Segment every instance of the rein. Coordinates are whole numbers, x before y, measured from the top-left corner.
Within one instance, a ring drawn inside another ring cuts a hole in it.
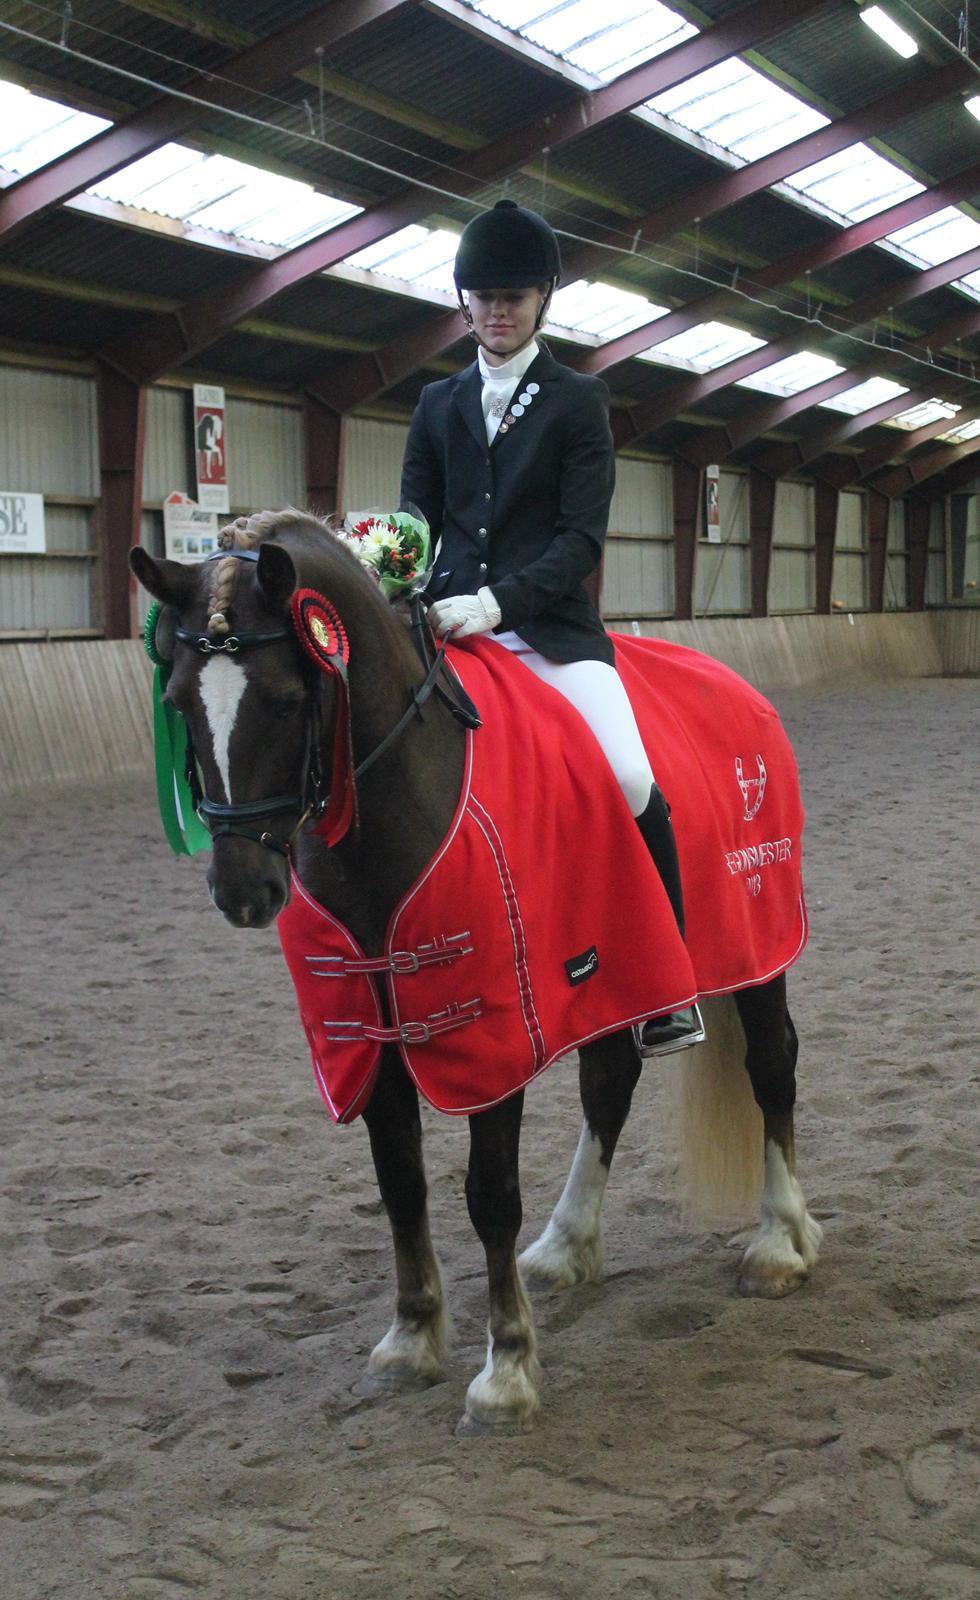
[[[236,835],[258,843],[288,859],[296,837],[309,820],[319,820],[329,808],[331,794],[323,792],[319,685],[311,694],[307,731],[307,750],[302,793],[277,795],[236,805],[221,804],[208,799],[201,786],[193,743],[188,729],[185,776],[196,812],[203,818],[213,839]],[[398,722],[352,772],[353,785],[386,753],[417,716],[422,721],[424,707],[434,690],[465,727],[479,728],[481,719],[475,705],[459,683],[451,679],[448,691],[437,680],[445,665],[446,640],[432,650],[433,638],[420,596],[411,596],[413,642],[427,673],[422,683],[412,691],[411,702]],[[296,636],[291,628],[231,633],[219,642],[198,631],[177,626],[174,637],[204,656],[222,653],[234,656]],[[294,810],[301,815],[286,839],[244,824]],[[257,560],[255,552],[224,551],[220,554]]]

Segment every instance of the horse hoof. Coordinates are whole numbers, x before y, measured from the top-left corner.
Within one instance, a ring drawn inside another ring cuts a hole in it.
[[[765,1274],[750,1270],[741,1273],[738,1282],[738,1291],[741,1296],[774,1299],[783,1298],[797,1291],[807,1282],[808,1274],[803,1267],[799,1269],[789,1268],[781,1272]]]
[[[518,1264],[524,1282],[533,1289],[555,1293],[586,1283],[600,1281],[602,1273],[602,1249],[600,1240],[574,1241],[561,1237],[549,1237],[547,1233],[521,1253]]]
[[[359,1398],[370,1399],[420,1392],[431,1387],[440,1380],[440,1375],[428,1375],[414,1370],[388,1367],[376,1372],[368,1371],[353,1385],[353,1391]]]
[[[518,1417],[506,1414],[478,1416],[466,1411],[456,1426],[455,1435],[461,1438],[473,1438],[510,1437],[528,1433],[533,1429],[533,1416]]]

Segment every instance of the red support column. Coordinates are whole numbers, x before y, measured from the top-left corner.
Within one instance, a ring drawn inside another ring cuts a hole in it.
[[[818,480],[815,484],[815,569],[816,613],[827,614],[831,612],[832,574],[835,548],[839,493],[837,489],[828,483]]]
[[[929,501],[910,495],[906,501],[906,512],[908,539],[909,604],[911,611],[924,611],[925,602],[931,505]]]
[[[772,547],[776,480],[754,467],[749,468],[750,567],[751,573],[751,616],[764,617],[768,615],[768,597]]]
[[[692,620],[694,613],[694,587],[697,541],[700,530],[702,485],[702,471],[683,458],[675,455],[672,462],[674,547],[674,618]]]
[[[307,499],[309,509],[319,514],[327,514],[340,509],[342,464],[346,430],[345,418],[308,391],[304,396],[304,423]]]
[[[874,489],[869,489],[867,496],[869,583],[869,609],[873,612],[882,612],[884,608],[884,593],[890,501],[885,495]]]
[[[137,634],[136,586],[128,567],[128,550],[140,541],[145,430],[145,389],[102,361],[97,361],[97,400],[100,476],[99,524],[105,637],[114,639],[129,638]]]

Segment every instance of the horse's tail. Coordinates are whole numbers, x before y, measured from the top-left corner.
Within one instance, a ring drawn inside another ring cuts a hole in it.
[[[739,1224],[757,1217],[764,1176],[764,1145],[762,1115],[756,1103],[745,1064],[746,1040],[733,997],[726,996],[701,1002],[707,1036],[703,1044],[664,1063],[670,1118],[675,1136],[682,1202],[686,1215],[703,1226]]]

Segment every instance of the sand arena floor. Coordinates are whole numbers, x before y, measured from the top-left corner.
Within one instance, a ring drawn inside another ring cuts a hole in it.
[[[744,1301],[734,1293],[735,1250],[724,1235],[690,1233],[674,1211],[657,1079],[677,1062],[646,1070],[614,1169],[606,1214],[606,1282],[535,1302],[545,1376],[542,1419],[532,1435],[487,1443],[453,1436],[467,1383],[484,1359],[483,1257],[464,1210],[465,1123],[425,1116],[433,1221],[456,1324],[447,1381],[406,1399],[366,1401],[356,1389],[369,1350],[391,1320],[391,1254],[362,1126],[334,1130],[321,1109],[274,933],[234,933],[207,903],[203,860],[175,862],[161,837],[149,785],[5,801],[0,863],[4,893],[2,1241],[4,1258],[0,1582],[3,1600],[559,1600],[752,1596],[754,1600],[942,1600],[979,1593],[977,1379],[976,682],[931,680],[775,697],[798,749],[809,816],[806,857],[813,938],[790,987],[802,1043],[798,1143],[802,1182],[827,1237],[811,1284],[784,1303]],[[529,1091],[523,1150],[526,1241],[546,1221],[575,1146],[579,1120],[574,1062],[564,1062]]]

